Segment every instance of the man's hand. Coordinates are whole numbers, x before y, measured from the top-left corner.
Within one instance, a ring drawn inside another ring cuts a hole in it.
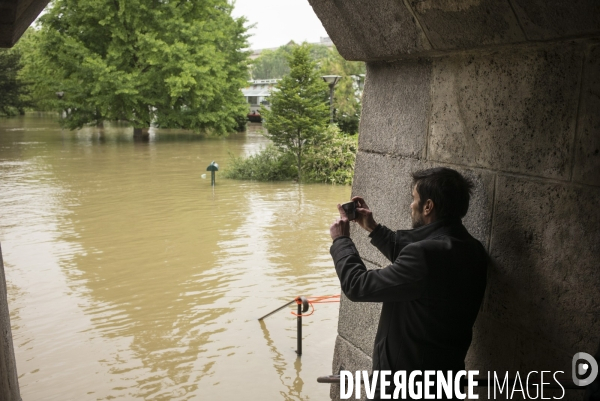
[[[362,197],[356,196],[351,199],[356,203],[356,217],[355,221],[364,229],[369,232],[372,232],[378,225],[375,221],[373,217],[372,213],[368,206]]]
[[[340,214],[340,218],[335,221],[330,227],[330,233],[332,241],[341,236],[350,236],[349,222],[345,213],[345,212],[339,203],[337,207]]]

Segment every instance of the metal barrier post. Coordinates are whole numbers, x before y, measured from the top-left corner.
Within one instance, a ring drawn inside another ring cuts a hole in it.
[[[300,357],[302,354],[302,314],[301,316],[302,310],[302,303],[298,303],[297,312],[298,313],[297,320],[297,348],[296,352]]]

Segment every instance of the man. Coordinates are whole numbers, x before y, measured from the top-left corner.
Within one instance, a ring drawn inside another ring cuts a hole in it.
[[[356,222],[370,233],[371,242],[393,263],[383,269],[367,270],[349,235],[349,223],[339,203],[340,218],[330,226],[330,232],[333,242],[330,250],[343,291],[350,300],[356,302],[383,302],[373,353],[373,370],[405,371],[424,370],[458,371],[465,369],[464,359],[472,339],[472,329],[484,294],[486,283],[487,255],[483,245],[471,236],[461,222],[468,210],[472,183],[454,170],[446,168],[434,168],[413,173],[413,201],[410,205],[413,229],[394,232],[375,222],[371,211],[361,196],[353,197],[357,207]]]

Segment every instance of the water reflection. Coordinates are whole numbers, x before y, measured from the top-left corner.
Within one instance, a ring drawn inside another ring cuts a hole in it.
[[[286,358],[279,352],[272,339],[264,321],[260,321],[260,325],[267,344],[273,356],[274,367],[279,376],[280,382],[283,386],[287,388],[287,392],[280,392],[285,401],[302,399],[302,390],[304,383],[300,375],[302,364],[300,357],[296,357],[294,361],[294,368],[296,375],[292,384],[288,384],[285,376],[287,365]]]
[[[255,152],[267,142],[255,126],[250,133],[227,138],[202,138],[183,131],[152,131],[148,143],[134,143],[130,128],[117,124],[73,132],[60,129],[52,120],[40,116],[0,121],[0,235],[5,263],[18,368],[23,399],[154,399],[158,400],[237,399],[242,388],[245,400],[303,400],[328,398],[329,387],[317,384],[315,377],[329,373],[337,323],[337,304],[324,306],[304,322],[304,356],[295,357],[295,319],[286,309],[268,318],[268,330],[255,319],[298,295],[328,295],[340,292],[328,253],[327,227],[336,214],[333,205],[349,196],[350,188],[286,183],[278,184],[229,181],[218,176],[215,191],[201,176],[212,159],[226,169],[230,154],[241,155]]]

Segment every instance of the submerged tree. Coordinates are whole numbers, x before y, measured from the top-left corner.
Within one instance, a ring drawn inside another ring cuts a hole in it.
[[[152,123],[162,127],[172,127],[223,133],[233,131],[237,125],[236,118],[247,113],[247,107],[240,89],[246,85],[248,52],[244,51],[247,46],[247,30],[244,18],[233,18],[231,14],[233,6],[226,0],[187,1],[183,0],[56,0],[49,11],[41,19],[41,31],[36,46],[37,62],[45,62],[49,80],[55,80],[50,90],[62,93],[61,108],[68,111],[64,124],[72,129],[105,119],[130,121],[138,134]]]
[[[321,77],[316,67],[316,63],[311,60],[309,46],[305,44],[294,48],[289,59],[290,74],[286,76],[276,85],[276,90],[270,95],[271,110],[264,109],[260,112],[265,116],[265,125],[268,131],[267,135],[278,148],[295,156],[297,166],[298,182],[302,177],[302,158],[305,148],[315,144],[324,137],[324,132],[329,122],[328,91],[328,86]]]

